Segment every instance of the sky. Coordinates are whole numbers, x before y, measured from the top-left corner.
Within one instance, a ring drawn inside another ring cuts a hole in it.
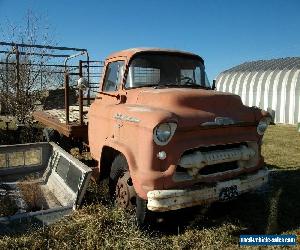
[[[216,78],[218,74],[227,69],[247,61],[285,57],[300,56],[300,0],[221,0],[129,0],[125,1],[113,0],[87,0],[83,1],[77,0],[0,0],[0,40],[5,39],[4,33],[8,31],[7,22],[18,25],[23,24],[29,9],[49,26],[49,30],[56,45],[88,49],[91,58],[95,60],[102,60],[112,52],[133,47],[157,47],[183,50],[199,54],[205,60],[206,70],[210,80]]]

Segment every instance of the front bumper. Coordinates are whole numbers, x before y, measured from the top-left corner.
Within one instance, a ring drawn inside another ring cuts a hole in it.
[[[147,192],[148,202],[147,206],[149,210],[154,211],[160,212],[179,209],[199,205],[207,205],[212,203],[216,201],[223,201],[232,199],[241,194],[246,192],[253,191],[261,187],[268,182],[268,175],[269,171],[267,169],[263,169],[253,174],[248,174],[245,176],[217,183],[213,185],[208,186],[208,185],[196,188],[190,189],[181,189],[159,190],[155,190]]]

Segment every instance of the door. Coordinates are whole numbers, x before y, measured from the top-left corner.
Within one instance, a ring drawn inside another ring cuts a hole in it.
[[[89,142],[91,153],[94,159],[100,159],[101,150],[106,140],[109,140],[117,136],[116,131],[118,125],[114,118],[115,112],[114,110],[119,101],[117,97],[119,93],[123,79],[125,64],[124,60],[119,60],[117,61],[112,61],[107,65],[101,90],[97,98],[90,108],[88,116],[89,120]]]

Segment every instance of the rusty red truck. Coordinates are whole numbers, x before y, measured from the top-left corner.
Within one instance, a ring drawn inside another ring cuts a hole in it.
[[[34,117],[48,128],[48,138],[60,138],[84,142],[89,148],[92,157],[97,163],[93,168],[93,180],[109,179],[109,188],[111,196],[119,206],[126,208],[135,208],[139,224],[146,224],[148,211],[161,212],[199,205],[207,205],[217,201],[230,200],[243,193],[256,190],[268,182],[268,174],[261,151],[262,139],[271,119],[268,113],[257,108],[245,106],[237,95],[215,91],[208,81],[205,71],[204,60],[198,55],[186,52],[166,49],[136,48],[113,53],[105,60],[98,92],[90,106],[84,104],[84,89],[89,87],[89,83],[80,74],[78,84],[79,92],[78,121],[72,121],[68,118],[70,109],[62,111],[65,115],[65,120],[59,118],[49,111],[35,112]],[[65,81],[65,88],[69,87]]]

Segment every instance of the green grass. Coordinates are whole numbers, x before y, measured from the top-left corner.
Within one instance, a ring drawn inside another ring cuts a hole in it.
[[[264,144],[262,152],[265,158],[266,163],[273,166],[274,168],[281,169],[300,169],[300,134],[297,130],[295,126],[284,125],[276,126],[271,126],[268,130],[264,138]]]
[[[194,208],[170,213],[165,215],[165,222],[158,224],[156,229],[142,231],[138,229],[132,216],[119,209],[113,208],[108,201],[104,190],[91,185],[85,199],[85,204],[82,209],[78,210],[72,215],[51,226],[32,230],[26,233],[0,237],[0,249],[14,249],[18,248],[37,249],[155,249],[238,249],[239,234],[279,234],[288,233],[300,235],[300,135],[293,126],[277,126],[270,127],[266,134],[263,149],[266,163],[273,169],[280,170],[271,174],[269,190],[264,193],[243,195],[237,200],[226,203],[218,203],[211,206],[207,211],[200,213],[200,208]]]

